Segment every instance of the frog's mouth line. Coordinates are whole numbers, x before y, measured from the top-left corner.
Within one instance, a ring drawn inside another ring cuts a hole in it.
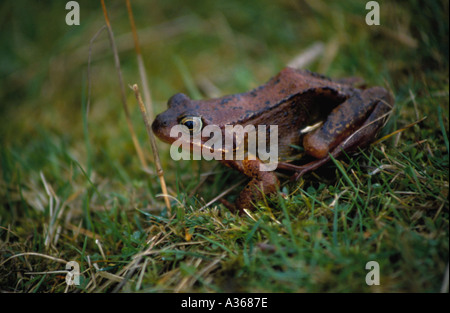
[[[241,125],[227,125],[223,128],[216,125],[207,125],[201,131],[193,132],[184,125],[179,124],[172,127],[170,131],[170,137],[175,139],[171,145],[170,152],[172,159],[177,160],[183,159],[186,160],[191,158],[191,153],[193,153],[193,160],[199,160],[202,158],[208,160],[214,159],[220,161],[243,160],[254,160],[258,159],[261,161],[260,170],[265,171],[272,171],[277,168],[278,160],[278,125],[246,125],[245,127]]]

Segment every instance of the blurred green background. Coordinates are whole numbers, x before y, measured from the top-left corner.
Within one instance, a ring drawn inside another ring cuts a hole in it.
[[[326,44],[326,57],[310,65],[310,69],[335,77],[357,75],[363,76],[370,84],[389,83],[394,91],[403,92],[400,87],[406,84],[431,85],[422,79],[427,72],[435,71],[427,80],[446,80],[445,71],[448,66],[448,21],[444,13],[449,9],[446,1],[380,1],[381,15],[381,26],[367,26],[364,21],[367,12],[364,1],[348,1],[341,3],[321,1],[285,1],[197,1],[193,3],[185,1],[132,1],[150,85],[157,112],[163,111],[166,100],[175,92],[187,90],[177,59],[181,62],[196,83],[205,77],[220,89],[221,94],[245,91],[264,82],[310,45],[318,41]],[[69,26],[65,24],[65,2],[51,2],[6,1],[1,4],[1,119],[1,139],[4,144],[26,145],[45,131],[64,137],[71,142],[81,137],[81,103],[86,80],[89,41],[104,23],[99,1],[79,1],[81,9],[81,26]],[[90,123],[104,126],[112,122],[115,127],[107,128],[108,134],[102,134],[116,141],[115,145],[119,150],[128,144],[119,139],[117,126],[123,125],[117,78],[107,36],[104,31],[93,46],[92,77],[92,108]],[[125,83],[139,82],[134,50],[126,8],[121,1],[106,1],[120,54]],[[111,145],[96,131],[92,131],[94,145]],[[129,103],[134,104],[131,92]]]
[[[212,94],[222,95],[246,91],[265,82],[308,47],[319,42],[324,44],[324,52],[307,68],[332,77],[361,76],[371,85],[380,85],[390,88],[396,96],[396,110],[383,134],[387,134],[427,115],[421,126],[407,130],[400,140],[411,145],[428,137],[428,147],[440,161],[441,169],[448,169],[448,142],[449,38],[448,1],[379,1],[381,26],[369,26],[365,23],[366,1],[260,0],[195,1],[157,0],[151,1],[131,1],[151,90],[155,114],[164,111],[168,97],[179,91],[194,97],[208,97]],[[118,198],[132,210],[146,201],[152,206],[162,206],[162,201],[147,200],[148,193],[155,194],[160,191],[155,175],[149,183],[147,174],[142,171],[128,132],[120,100],[117,75],[106,31],[102,32],[92,45],[91,82],[91,101],[87,120],[83,120],[83,108],[87,101],[87,65],[90,40],[105,23],[100,1],[78,1],[81,8],[81,26],[66,26],[66,1],[18,1],[1,1],[0,8],[0,172],[0,226],[13,229],[17,235],[13,245],[5,240],[6,232],[1,233],[5,251],[34,251],[42,249],[41,244],[28,245],[27,235],[41,231],[32,221],[46,221],[39,211],[48,212],[40,172],[53,187],[63,201],[90,185],[80,168],[92,168],[96,184],[104,192]],[[125,84],[141,84],[125,1],[105,1],[118,47]],[[408,287],[407,282],[389,290],[436,291],[442,277],[438,276],[448,259],[448,239],[439,235],[438,246],[443,248],[431,258],[439,261],[435,275]],[[167,145],[158,143],[169,189],[176,194],[180,179],[189,185],[189,172],[181,170],[187,166],[170,160]],[[127,87],[127,97],[134,126],[147,157],[151,158],[146,132],[133,93]],[[204,192],[205,199],[211,199],[224,186]],[[81,219],[86,230],[96,223],[85,216]],[[448,200],[444,208],[448,235]],[[443,183],[448,191],[448,176],[443,175]],[[423,161],[433,171],[435,163]],[[424,148],[415,154],[430,155]],[[327,286],[306,290],[329,290]],[[74,206],[85,207],[84,202],[75,202]],[[426,268],[435,267],[432,261]]]

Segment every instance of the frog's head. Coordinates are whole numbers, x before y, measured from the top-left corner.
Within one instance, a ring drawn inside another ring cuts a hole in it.
[[[233,144],[233,147],[227,147],[226,137],[227,131],[226,126],[231,125],[237,125],[241,119],[249,116],[254,110],[249,110],[248,97],[254,98],[254,95],[246,96],[239,94],[226,96],[219,98],[204,100],[193,100],[180,92],[171,97],[168,102],[168,109],[156,117],[152,125],[153,132],[159,139],[170,144],[176,142],[189,143],[191,151],[198,151],[205,148],[215,152],[221,152],[228,151],[235,148],[241,141],[233,139],[233,143],[229,142],[228,145]]]
[[[170,132],[172,128],[180,123],[186,110],[187,110],[190,105],[191,101],[187,96],[181,93],[178,93],[171,97],[168,102],[168,109],[157,116],[153,122],[152,129],[155,135],[160,139],[165,142],[171,143],[177,139],[177,138],[170,137]]]
[[[182,137],[182,133],[174,132],[171,137],[171,131],[176,125],[185,126],[184,130],[191,135],[195,135],[201,132],[206,125],[213,123],[209,113],[211,107],[207,101],[196,101],[181,93],[177,93],[168,100],[168,109],[157,116],[156,117],[152,125],[152,129],[155,135],[164,142],[172,143]],[[202,143],[209,139],[201,137]]]

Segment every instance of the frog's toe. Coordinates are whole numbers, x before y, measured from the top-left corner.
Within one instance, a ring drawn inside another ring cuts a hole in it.
[[[309,134],[304,138],[303,145],[303,146],[306,152],[317,159],[321,159],[327,156],[330,148],[330,143],[328,139],[326,137],[322,136],[322,133],[316,132],[314,133]]]

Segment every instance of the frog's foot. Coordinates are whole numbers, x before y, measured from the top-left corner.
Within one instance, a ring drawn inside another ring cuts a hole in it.
[[[295,174],[291,177],[291,181],[297,180],[302,176],[307,173],[316,169],[328,162],[330,158],[328,155],[327,157],[317,160],[315,160],[309,163],[302,165],[296,165],[288,163],[284,163],[282,162],[278,163],[278,169],[286,170],[295,172]]]
[[[364,146],[372,142],[378,132],[383,126],[393,108],[393,99],[389,92],[380,87],[374,87],[363,91],[360,95],[350,98],[335,109],[330,115],[322,127],[313,132],[306,135],[304,139],[304,145],[305,151],[319,159],[310,163],[297,167],[291,165],[291,169],[298,172],[293,176],[297,179],[304,174],[321,166],[331,159],[330,155],[336,158],[344,151],[348,152]]]
[[[262,164],[260,160],[243,160],[241,161],[230,161],[225,163],[226,165],[234,168],[240,171],[246,175],[252,178],[239,195],[235,203],[235,208],[242,213],[244,209],[253,210],[254,208],[253,203],[264,198],[265,195],[276,193],[279,186],[279,181],[274,172],[272,171],[260,171],[260,165]]]

